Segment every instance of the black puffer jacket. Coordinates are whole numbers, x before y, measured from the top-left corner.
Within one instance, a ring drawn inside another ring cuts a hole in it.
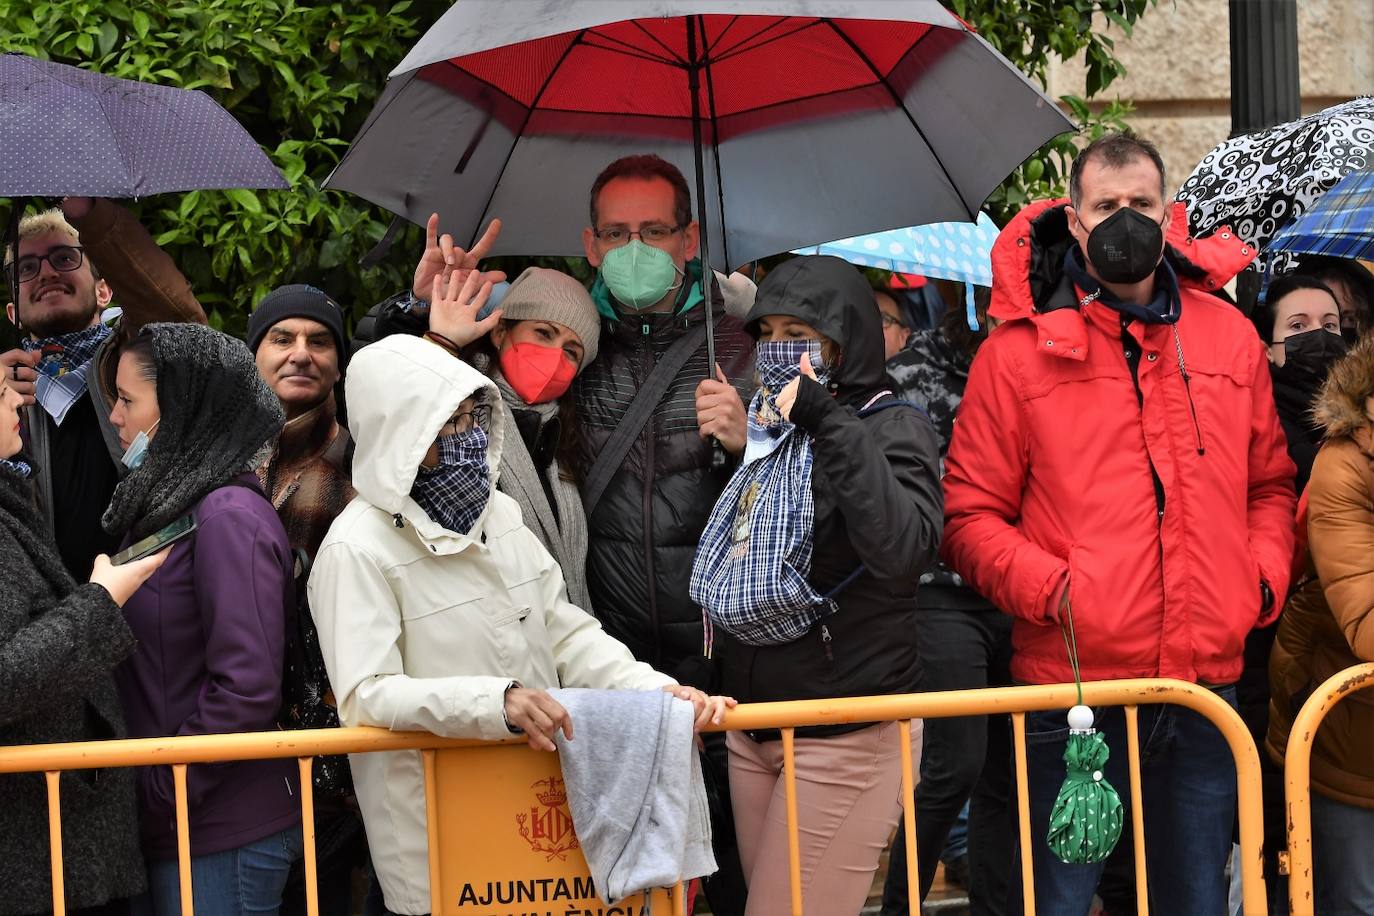
[[[909,692],[917,688],[916,599],[919,576],[936,560],[943,515],[937,435],[929,419],[918,409],[901,405],[858,417],[857,412],[882,392],[894,388],[884,366],[880,319],[869,286],[852,266],[834,257],[807,257],[790,260],[770,273],[760,287],[749,320],[753,329],[761,316],[783,314],[799,317],[839,345],[842,358],[827,387],[803,378],[791,416],[794,423],[814,437],[815,542],[810,580],[816,590],[825,595],[863,563],[865,571],[836,596],[839,611],[817,623],[808,634],[789,644],[759,647],[742,644],[715,629],[723,692],[745,702],[824,698]],[[808,730],[813,734],[831,733],[853,727]]]
[[[126,732],[112,675],[113,667],[134,651],[134,638],[118,606],[101,586],[75,583],[63,565],[30,496],[29,482],[0,466],[0,568],[4,568],[5,586],[0,591],[0,746],[76,742],[125,737]],[[129,897],[143,889],[145,871],[139,847],[133,769],[64,771],[60,780],[64,882],[68,911]],[[0,776],[0,811],[4,811],[4,829],[0,831],[0,914],[41,913],[52,908],[47,793],[41,772]]]
[[[686,662],[702,657],[703,633],[701,608],[689,598],[688,584],[696,546],[715,502],[733,470],[733,459],[724,468],[712,469],[712,445],[699,436],[695,403],[697,385],[709,375],[704,342],[680,371],[588,519],[587,581],[593,604],[606,631],[629,647],[636,657],[688,683],[702,679]],[[580,472],[584,476],[620,422],[656,362],[682,333],[705,320],[700,304],[681,315],[644,315],[604,321],[598,359],[579,376],[573,393],[582,430]],[[716,360],[747,403],[753,389],[753,341],[739,320],[727,316],[718,304],[715,323]]]

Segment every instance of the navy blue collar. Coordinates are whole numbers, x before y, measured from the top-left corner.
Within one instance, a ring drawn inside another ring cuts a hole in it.
[[[1181,315],[1181,297],[1176,273],[1166,259],[1162,259],[1154,274],[1155,295],[1149,303],[1142,305],[1121,301],[1088,273],[1082,261],[1082,253],[1077,245],[1072,245],[1065,254],[1064,269],[1073,283],[1086,294],[1128,318],[1139,320],[1147,324],[1175,324]]]

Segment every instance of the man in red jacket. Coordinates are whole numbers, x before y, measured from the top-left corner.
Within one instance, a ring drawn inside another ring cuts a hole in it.
[[[1072,164],[1070,201],[1041,202],[1019,213],[994,246],[994,288],[990,314],[1002,320],[973,363],[948,454],[943,558],[993,604],[1014,616],[1012,676],[1024,684],[1073,681],[1064,633],[1072,625],[1083,680],[1170,676],[1209,686],[1234,705],[1245,635],[1273,618],[1287,589],[1294,538],[1294,471],[1276,415],[1263,345],[1239,310],[1211,294],[1253,258],[1255,250],[1224,228],[1205,241],[1187,238],[1184,208],[1166,204],[1163,163],[1154,145],[1129,135],[1109,135],[1088,146]],[[1158,913],[1224,913],[1237,776],[1221,734],[1201,717],[1178,707],[1150,706],[1140,710],[1141,757],[1151,895]],[[1052,804],[1064,776],[1065,713],[1028,714],[1027,727],[1037,906],[1045,914],[1086,913],[1103,866],[1060,863],[1044,843]],[[1127,785],[1127,746],[1121,709],[1094,711],[1113,753],[1104,776],[1122,789]]]

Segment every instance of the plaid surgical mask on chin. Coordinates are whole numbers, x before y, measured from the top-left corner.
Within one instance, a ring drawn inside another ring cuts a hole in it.
[[[490,470],[487,459],[488,436],[480,426],[469,431],[440,437],[436,441],[439,452],[439,465],[432,469],[421,468],[412,487],[412,497],[431,519],[445,528],[458,534],[469,534],[485,507],[491,492]]]

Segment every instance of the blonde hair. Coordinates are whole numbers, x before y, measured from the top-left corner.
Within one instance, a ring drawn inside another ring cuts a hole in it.
[[[60,208],[52,208],[45,211],[24,216],[20,222],[18,236],[19,241],[43,235],[54,234],[67,236],[75,245],[80,243],[78,231],[68,222]],[[6,245],[4,249],[4,264],[7,268],[14,259],[14,246]],[[100,277],[93,264],[87,258],[86,262],[95,276]]]

